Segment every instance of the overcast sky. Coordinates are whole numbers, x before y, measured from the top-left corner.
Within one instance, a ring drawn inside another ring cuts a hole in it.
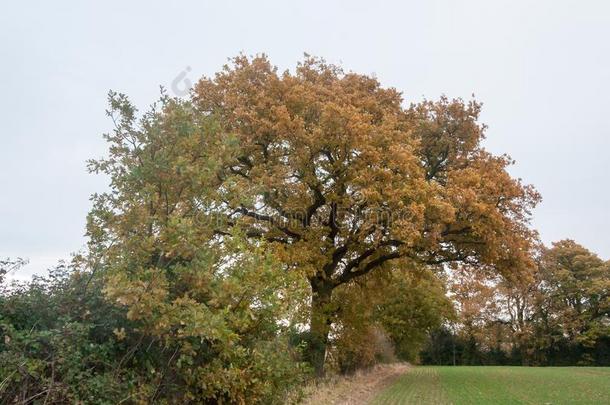
[[[486,147],[496,153],[508,153],[518,161],[510,172],[539,188],[544,200],[535,213],[534,223],[546,244],[564,238],[573,238],[606,259],[610,259],[610,161],[607,154],[610,146],[610,1],[440,1],[302,1],[222,2],[80,1],[5,1],[0,8],[0,256],[27,257],[31,262],[17,277],[38,273],[83,247],[85,216],[90,206],[89,194],[105,189],[105,179],[87,174],[85,161],[106,153],[101,134],[112,128],[104,113],[109,89],[126,93],[143,109],[158,97],[160,84],[176,95],[202,75],[213,75],[231,55],[265,52],[280,69],[292,68],[305,51],[343,65],[348,70],[375,75],[385,85],[398,88],[409,102],[446,95],[467,98],[473,94],[484,103],[482,121],[489,126]]]

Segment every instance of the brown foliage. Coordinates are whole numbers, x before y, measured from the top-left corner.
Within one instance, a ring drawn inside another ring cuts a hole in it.
[[[279,73],[264,56],[249,58],[240,55],[213,78],[201,80],[195,88],[194,99],[200,112],[217,117],[223,132],[234,135],[240,148],[223,173],[226,209],[233,221],[248,227],[250,236],[264,238],[275,243],[277,254],[284,263],[303,272],[309,281],[313,294],[311,330],[326,345],[332,314],[330,302],[333,289],[400,258],[426,264],[466,262],[483,263],[508,276],[529,261],[533,232],[527,227],[530,211],[540,198],[533,188],[512,178],[505,169],[513,162],[507,156],[493,156],[481,147],[485,127],[477,123],[480,107],[479,103],[441,98],[438,102],[426,101],[404,109],[401,94],[393,88],[383,88],[376,79],[355,73],[347,73],[318,59],[307,57],[294,72]],[[321,371],[322,352],[315,367]]]

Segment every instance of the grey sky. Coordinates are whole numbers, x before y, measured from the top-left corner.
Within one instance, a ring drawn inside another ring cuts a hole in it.
[[[27,257],[31,262],[18,277],[41,271],[83,246],[85,217],[89,207],[88,195],[105,188],[105,180],[86,173],[85,159],[101,156],[106,150],[101,135],[112,127],[104,112],[108,89],[126,92],[143,109],[157,97],[159,84],[168,87],[184,71],[186,80],[195,82],[199,76],[214,74],[230,55],[264,52],[282,69],[292,67],[305,51],[342,64],[349,70],[376,75],[382,83],[402,90],[408,102],[445,95],[468,98],[473,92],[484,105],[482,121],[489,125],[487,147],[495,153],[508,153],[518,161],[511,173],[536,186],[545,199],[535,213],[534,223],[546,243],[569,236],[606,258],[610,258],[610,190],[608,186],[610,133],[609,113],[610,75],[610,1],[394,1],[375,1],[229,2],[153,2],[149,1],[59,2],[5,2],[0,8],[0,189],[0,256]]]

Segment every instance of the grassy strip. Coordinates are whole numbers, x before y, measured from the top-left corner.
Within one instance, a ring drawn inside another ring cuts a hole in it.
[[[373,404],[401,405],[406,404],[565,404],[595,404],[610,403],[610,368],[582,368],[576,367],[554,368],[512,367],[417,367],[402,377],[394,384],[383,391],[374,399]]]

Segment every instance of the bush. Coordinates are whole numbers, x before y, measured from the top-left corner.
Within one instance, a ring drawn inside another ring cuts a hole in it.
[[[395,353],[393,344],[386,332],[380,326],[370,326],[362,333],[349,333],[350,339],[341,339],[336,342],[337,347],[336,352],[339,371],[344,374],[351,374],[361,369],[366,369],[380,363],[391,363],[397,360]]]
[[[3,285],[0,295],[0,332],[2,336],[0,343],[0,403],[25,403],[37,398],[48,401],[63,402],[115,403],[125,397],[134,383],[132,371],[126,369],[117,369],[116,363],[127,351],[126,342],[120,342],[112,331],[128,324],[121,310],[108,304],[103,298],[98,281],[91,279],[91,274],[77,272],[61,264],[46,277],[36,277],[28,284]]]
[[[31,283],[3,286],[0,295],[0,403],[24,403],[28,402],[114,404],[122,401],[132,403],[258,403],[266,404],[283,403],[283,397],[307,376],[307,368],[295,360],[298,355],[281,332],[271,326],[278,320],[271,317],[264,307],[259,308],[261,318],[252,317],[251,334],[235,330],[230,333],[231,345],[219,347],[217,342],[190,336],[179,338],[177,328],[174,334],[150,334],[145,321],[128,318],[128,307],[118,306],[108,301],[103,291],[107,285],[101,275],[71,266],[59,266],[46,277],[36,277]]]

